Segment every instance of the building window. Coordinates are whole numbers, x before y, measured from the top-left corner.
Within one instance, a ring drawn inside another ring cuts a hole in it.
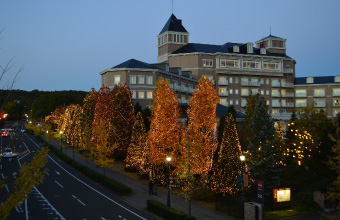
[[[238,84],[239,80],[239,78],[237,77],[235,77],[235,84]]]
[[[146,76],[146,84],[151,85],[153,84],[153,76]]]
[[[272,107],[280,107],[280,104],[279,99],[274,99],[270,100],[272,101]]]
[[[227,106],[227,99],[220,99],[220,104],[226,106]]]
[[[233,47],[233,52],[237,53],[236,52],[238,53],[239,51],[239,46],[235,45]]]
[[[181,83],[181,90],[182,92],[186,92],[187,91],[186,87],[187,88],[185,83]]]
[[[281,70],[281,63],[273,62],[263,62],[263,69],[268,70],[277,70],[275,71]]]
[[[326,107],[326,104],[325,99],[314,99],[315,108],[316,107]]]
[[[258,88],[252,88],[251,91],[253,95],[260,93],[259,92]]]
[[[136,76],[134,75],[130,75],[129,79],[130,77],[130,84],[136,84]]]
[[[229,101],[229,105],[233,105],[233,100],[231,98]]]
[[[227,96],[228,94],[228,92],[227,88],[219,88],[219,95],[223,96]]]
[[[119,85],[120,83],[120,76],[114,76],[114,85]]]
[[[247,53],[253,53],[253,44],[251,43],[247,43]]]
[[[238,95],[239,93],[239,89],[235,89],[235,94]]]
[[[333,117],[338,117],[336,116],[340,113],[340,109],[333,109]]]
[[[323,88],[319,89],[314,89],[314,96],[317,97],[324,97],[325,95],[325,89]]]
[[[213,76],[209,75],[203,75],[202,77],[208,78],[211,82],[212,81],[213,84],[215,84],[215,81],[213,80]]]
[[[295,92],[295,96],[298,97],[306,97],[307,96],[306,89],[296,89]]]
[[[233,89],[229,89],[229,93],[232,94],[233,94]]]
[[[151,91],[147,91],[146,94],[147,99],[152,99],[153,97],[153,92]]]
[[[272,91],[271,96],[274,97],[279,97],[280,95],[279,90],[277,89],[272,89]]]
[[[272,86],[280,86],[280,83],[278,79],[273,79],[271,80]]]
[[[333,88],[333,94],[332,92],[333,96],[340,96],[340,88]]]
[[[313,77],[307,77],[306,79],[306,83],[314,83],[314,81]]]
[[[249,94],[249,92],[247,88],[241,88],[241,96],[248,96]]]
[[[229,83],[232,84],[233,82],[233,78],[231,77],[229,77]]]
[[[335,82],[340,82],[340,76],[335,76],[334,79]]]
[[[173,88],[176,92],[177,91],[180,89],[178,85],[178,82],[177,81],[173,81]]]
[[[269,85],[269,79],[266,79],[266,84]]]
[[[131,98],[134,99],[136,99],[136,95],[137,95],[135,90],[131,90],[132,96]]]
[[[264,82],[264,79],[262,78],[261,77],[260,82],[263,86]]]
[[[227,77],[219,77],[218,83],[220,84],[218,85],[228,85]]]
[[[296,102],[296,107],[306,107],[307,105],[306,99],[296,99],[295,104]]]
[[[262,88],[260,91],[261,96],[262,95],[264,95],[264,90]]]
[[[243,68],[246,69],[260,69],[260,62],[258,61],[243,61]]]
[[[213,60],[209,59],[203,59],[203,67],[212,67],[213,65]]]
[[[247,99],[242,98],[241,101],[241,107],[245,107],[247,104]]]
[[[266,54],[266,49],[265,48],[261,48],[260,51],[261,54]]]
[[[138,98],[141,99],[145,99],[145,91],[138,91]]]
[[[139,75],[138,78],[138,84],[145,84],[145,76],[141,75]]]
[[[333,99],[333,106],[338,107],[340,107],[340,99]]]
[[[220,62],[220,67],[223,68],[231,67],[235,68],[239,68],[239,60],[235,60],[221,59]]]
[[[188,84],[188,92],[192,93],[193,92],[193,88],[191,84]]]
[[[235,99],[235,105],[239,105],[239,100],[237,99]]]
[[[266,100],[266,105],[269,106],[270,104],[270,100]]]

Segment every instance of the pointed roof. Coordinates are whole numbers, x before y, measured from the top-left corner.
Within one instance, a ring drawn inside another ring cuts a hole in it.
[[[183,27],[182,22],[182,20],[176,18],[174,14],[172,14],[167,22],[159,34],[160,35],[165,32],[168,31],[182,32],[186,32],[187,34],[187,30]]]
[[[155,69],[154,67],[149,64],[138,60],[133,59],[129,59],[131,60],[128,60],[124,62],[113,67],[112,66],[112,70],[114,68],[127,68],[144,69]]]
[[[275,36],[270,34],[271,35],[267,35],[269,36],[263,38],[260,40],[258,41],[260,41],[270,38],[276,38],[277,39],[286,40],[286,39]]]

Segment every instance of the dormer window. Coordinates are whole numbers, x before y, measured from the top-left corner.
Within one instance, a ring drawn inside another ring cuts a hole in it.
[[[233,45],[233,52],[237,53],[236,52],[238,53],[239,51],[239,46],[235,45],[234,47]]]
[[[266,49],[264,48],[260,48],[260,54],[266,54]]]
[[[247,43],[247,53],[253,53],[253,44],[251,43]]]
[[[335,76],[334,78],[334,82],[340,82],[340,76]]]
[[[307,77],[306,79],[306,83],[314,83],[314,81],[313,77]]]

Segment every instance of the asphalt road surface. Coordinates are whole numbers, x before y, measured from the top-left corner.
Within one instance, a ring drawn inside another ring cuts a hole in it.
[[[97,219],[101,220],[116,219],[128,220],[149,219],[159,219],[152,215],[131,205],[110,191],[85,177],[49,153],[48,156],[48,161],[46,166],[49,170],[45,177],[43,184],[33,188],[32,192],[27,200],[13,209],[8,219],[48,219],[77,219],[88,220]],[[10,158],[2,158],[0,165],[0,178],[6,182],[6,186],[0,190],[0,198],[2,203],[13,189],[13,183],[18,174],[22,164],[31,161],[36,153],[40,151],[40,146],[30,136],[25,133],[20,132],[23,125],[16,123],[7,126],[15,130],[10,132],[10,137],[1,139],[0,144],[0,149],[1,153],[6,147],[11,147],[14,152],[14,156]]]

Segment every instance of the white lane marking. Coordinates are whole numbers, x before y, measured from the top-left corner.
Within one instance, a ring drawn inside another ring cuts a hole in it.
[[[65,218],[55,209],[43,195],[44,194],[41,194],[39,190],[34,186],[33,188],[37,191],[46,202],[47,203],[46,205],[48,204],[55,213],[55,214],[59,216],[61,220],[65,220]],[[44,205],[43,203],[42,205]],[[27,214],[27,211],[26,212]]]
[[[29,153],[30,155],[30,151],[25,143],[23,141],[23,143],[28,151],[28,153],[23,156],[19,159],[17,160],[20,160],[27,156]]]
[[[2,179],[4,179],[4,177],[3,173],[1,173]]]
[[[65,188],[57,181],[54,182],[62,188]]]
[[[84,206],[86,206],[85,202],[84,204],[80,199],[77,199],[78,202]]]
[[[60,175],[60,172],[59,172],[55,170],[54,170],[56,174]]]
[[[122,216],[118,215],[119,218],[122,218]]]
[[[101,217],[102,220],[107,220],[103,217]]]
[[[16,178],[17,173],[15,171],[13,174],[14,179],[15,178]]]
[[[15,208],[18,213],[19,213],[19,210],[17,206]]]
[[[71,176],[78,181],[83,184],[97,193],[110,201],[120,207],[133,214],[141,219],[146,220],[146,219],[134,212],[130,210],[124,206],[113,200],[107,196],[102,193],[98,191],[81,180],[76,177],[68,171],[55,161],[52,157],[47,154],[47,155],[54,163]],[[32,141],[34,142],[33,139]]]
[[[78,198],[74,195],[71,196],[76,199]]]
[[[25,211],[26,215],[25,213],[26,219],[27,220],[28,220],[28,216],[27,207],[27,198],[25,201]]]
[[[8,192],[9,192],[9,190],[7,184],[5,184],[5,186]]]
[[[44,173],[48,176],[49,176],[49,173],[48,172]]]
[[[78,181],[94,191],[103,197],[107,199],[118,206],[133,214],[141,219],[146,220],[146,219],[134,212],[130,210],[124,206],[113,200],[107,196],[90,186],[76,177],[68,171],[55,161],[52,157],[47,154],[48,158],[50,158],[54,163],[71,176]],[[25,134],[29,139],[39,147],[37,143],[30,138],[27,134]]]

